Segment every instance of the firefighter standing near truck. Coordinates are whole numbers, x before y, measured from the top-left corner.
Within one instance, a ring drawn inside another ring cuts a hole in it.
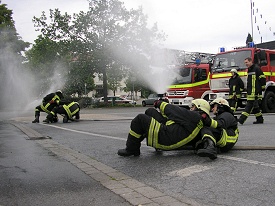
[[[237,70],[235,69],[231,69],[232,76],[231,77],[229,80],[229,99],[228,101],[231,108],[233,112],[237,112],[236,111],[238,104],[238,100],[241,96],[241,92],[242,92],[244,88],[244,84],[242,80],[238,74]]]
[[[40,112],[45,112],[49,114],[52,110],[54,107],[58,106],[60,102],[64,97],[61,90],[57,90],[55,93],[51,93],[45,96],[42,101],[41,105],[37,106],[35,109],[35,119],[31,122],[34,123],[39,123]],[[45,119],[44,121],[46,121]]]
[[[210,103],[212,110],[212,111],[215,116],[214,118],[210,118],[209,116],[204,116],[203,121],[205,126],[209,126],[212,133],[212,136],[215,138],[217,147],[220,151],[221,152],[228,152],[234,146],[238,139],[239,133],[238,127],[238,123],[235,117],[234,116],[229,104],[228,101],[222,98],[217,98]]]
[[[72,121],[79,121],[80,117],[80,107],[78,103],[79,102],[60,102],[60,105],[56,107],[47,115],[45,123],[51,123],[57,118],[57,114],[59,114],[63,116],[63,123],[67,123],[69,120]]]
[[[162,150],[169,150],[178,149],[184,146],[189,145],[195,146],[198,140],[201,140],[201,136],[205,136],[203,142],[207,142],[207,148],[204,148],[204,154],[200,156],[207,156],[214,160],[217,156],[216,146],[213,137],[203,135],[201,130],[203,126],[202,118],[201,114],[206,112],[209,116],[210,107],[209,103],[203,99],[197,99],[192,101],[199,111],[191,111],[184,108],[169,104],[166,102],[159,100],[155,101],[154,107],[159,109],[159,113],[155,108],[150,108],[146,110],[145,114],[139,114],[131,121],[130,130],[126,143],[126,149],[118,149],[118,155],[123,156],[140,156],[140,151],[141,143],[146,137],[147,141],[147,145]]]
[[[246,58],[244,62],[247,67],[248,67],[247,86],[247,104],[244,111],[239,118],[238,121],[241,124],[243,124],[251,113],[255,114],[256,119],[257,120],[252,123],[255,124],[262,124],[264,121],[260,107],[260,102],[262,99],[262,93],[265,89],[266,82],[266,78],[259,66],[255,64],[253,64],[252,58],[248,57],[249,58]]]

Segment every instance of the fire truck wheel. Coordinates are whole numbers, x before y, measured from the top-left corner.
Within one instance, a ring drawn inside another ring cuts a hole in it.
[[[262,103],[262,108],[263,112],[268,113],[274,113],[275,111],[275,93],[271,91],[266,91],[266,93]]]

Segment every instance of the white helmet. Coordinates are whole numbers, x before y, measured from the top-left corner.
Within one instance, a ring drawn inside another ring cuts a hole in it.
[[[197,108],[198,109],[199,109],[203,111],[207,114],[209,115],[210,111],[210,106],[208,102],[206,100],[202,99],[194,99],[196,100],[192,100],[192,104],[194,104]]]
[[[210,105],[218,104],[221,105],[228,106],[226,107],[230,108],[229,104],[227,100],[222,98],[217,98],[211,102]]]
[[[236,69],[233,68],[233,70],[232,68],[230,72],[232,73],[236,73],[237,74],[238,73]]]

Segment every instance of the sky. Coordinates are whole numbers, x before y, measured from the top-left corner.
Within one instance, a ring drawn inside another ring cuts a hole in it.
[[[182,50],[190,52],[196,52],[217,53],[221,47],[225,47],[226,50],[230,50],[235,47],[240,46],[244,46],[248,33],[252,34],[252,26],[253,28],[253,37],[255,43],[267,42],[275,40],[275,12],[270,8],[275,8],[275,0],[173,0],[168,1],[164,0],[122,0],[127,9],[142,7],[144,13],[148,15],[148,25],[152,27],[153,23],[158,23],[158,29],[164,32],[168,36],[164,44],[166,48]],[[9,9],[13,10],[13,17],[17,31],[24,41],[32,43],[40,33],[35,30],[32,21],[33,16],[39,17],[44,10],[48,16],[50,9],[58,8],[62,13],[66,12],[70,14],[77,13],[88,10],[88,0],[1,0]],[[254,3],[254,14],[251,22],[251,1]]]

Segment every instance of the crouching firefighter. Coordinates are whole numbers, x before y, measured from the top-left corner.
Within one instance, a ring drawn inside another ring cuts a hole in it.
[[[80,107],[78,103],[78,102],[63,103],[61,102],[59,106],[54,108],[51,112],[47,115],[46,120],[47,123],[54,122],[54,120],[57,116],[57,114],[59,114],[63,116],[63,123],[67,123],[69,120],[72,121],[79,121],[80,117]]]
[[[220,152],[227,152],[231,149],[233,148],[237,141],[239,136],[238,124],[237,120],[234,116],[229,104],[228,101],[222,98],[218,98],[214,100],[210,103],[210,104],[212,108],[212,111],[215,116],[212,120],[208,115],[203,115],[203,121],[205,126],[209,126],[210,129],[212,134],[210,134],[216,142],[216,144]]]
[[[35,119],[31,122],[34,123],[39,123],[40,112],[45,112],[49,114],[52,110],[54,108],[59,105],[60,102],[64,97],[61,91],[59,89],[57,92],[53,93],[51,93],[45,96],[42,101],[42,104],[36,107],[35,110]],[[57,120],[58,119],[54,120],[57,121]],[[46,121],[45,119],[44,121]]]
[[[154,102],[154,107],[159,109],[160,112],[153,108],[150,108],[145,111],[145,114],[139,114],[131,121],[130,130],[126,143],[126,149],[118,149],[118,155],[123,156],[132,156],[130,155],[139,156],[140,152],[141,143],[146,137],[147,141],[147,145],[161,150],[172,150],[181,148],[188,145],[195,146],[197,141],[201,139],[200,133],[203,126],[202,118],[200,112],[188,110],[184,108],[169,104],[166,102],[159,100]],[[206,111],[209,115],[210,107],[208,102],[200,98],[200,103],[197,108],[199,110]]]

